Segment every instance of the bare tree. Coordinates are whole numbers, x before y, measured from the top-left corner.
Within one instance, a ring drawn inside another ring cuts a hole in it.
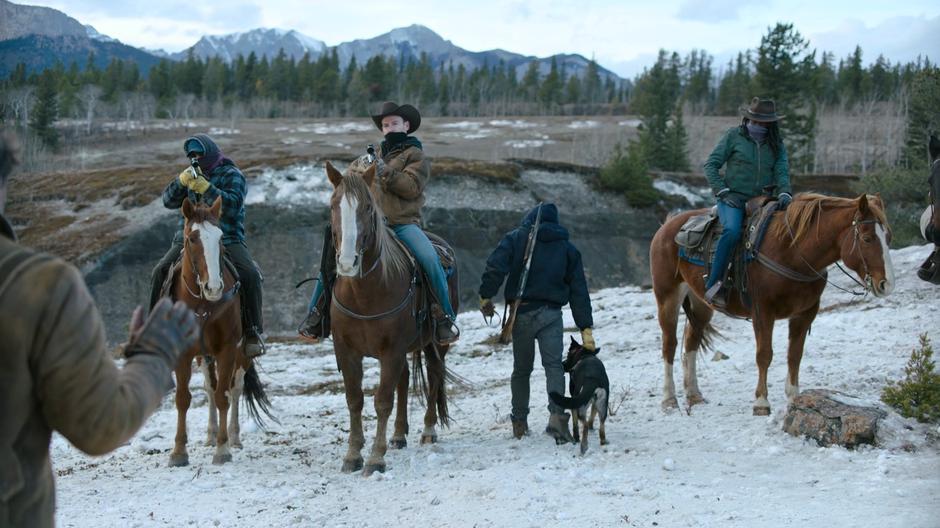
[[[93,119],[103,90],[98,86],[93,84],[85,84],[80,91],[80,99],[82,100],[86,116],[86,134],[91,134]]]

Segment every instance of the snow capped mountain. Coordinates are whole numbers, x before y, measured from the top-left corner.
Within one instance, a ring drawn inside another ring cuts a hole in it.
[[[282,48],[287,56],[299,60],[308,52],[313,59],[325,50],[326,46],[323,42],[293,30],[288,30],[269,28],[259,28],[247,32],[235,33],[224,35],[204,36],[192,47],[170,56],[175,59],[183,61],[191,52],[196,57],[205,59],[218,56],[227,62],[234,61],[240,54],[246,57],[253,52],[259,57],[265,56],[270,59],[276,57]]]
[[[119,42],[118,40],[108,36],[100,33],[91,25],[85,24],[86,33],[89,38],[102,42]]]

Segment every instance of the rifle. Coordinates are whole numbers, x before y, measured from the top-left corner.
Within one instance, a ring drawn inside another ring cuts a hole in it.
[[[202,175],[201,169],[198,164],[197,157],[190,158],[191,162],[191,170],[194,177]],[[196,193],[197,201],[201,201],[201,195]]]
[[[541,214],[542,202],[539,202],[535,221],[529,233],[523,260],[523,270],[520,280],[517,294],[512,304],[508,317],[504,320],[504,324],[500,333],[499,342],[503,344],[507,344],[511,341],[511,337],[518,309],[521,302],[527,279],[531,263],[531,259],[534,249],[536,243]]]

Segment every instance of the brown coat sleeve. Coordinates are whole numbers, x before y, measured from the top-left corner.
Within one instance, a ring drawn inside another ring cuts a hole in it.
[[[387,160],[385,170],[381,177],[383,190],[396,195],[407,200],[413,200],[422,195],[430,175],[430,164],[420,149],[411,147]]]
[[[38,323],[35,346],[29,360],[42,413],[50,427],[58,431],[77,447],[90,455],[105,454],[126,442],[157,407],[171,381],[168,368],[159,358],[143,354],[132,357],[120,371],[106,349],[103,322],[78,270],[56,259],[24,274],[23,280],[50,286],[46,291],[47,301]]]

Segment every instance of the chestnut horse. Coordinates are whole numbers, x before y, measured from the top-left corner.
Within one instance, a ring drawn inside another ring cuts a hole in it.
[[[880,197],[863,195],[854,200],[813,194],[797,195],[785,211],[775,213],[759,251],[763,258],[747,264],[748,288],[753,306],[748,310],[734,291],[729,297],[727,311],[732,315],[751,319],[756,341],[757,381],[753,415],[770,415],[767,387],[767,372],[772,359],[772,334],[776,319],[789,319],[788,370],[785,392],[789,400],[799,393],[799,369],[807,333],[819,309],[821,295],[826,285],[825,269],[840,259],[861,278],[865,288],[876,296],[887,296],[894,287],[894,275],[889,250],[890,232]],[[705,401],[699,389],[696,371],[696,351],[708,347],[715,332],[710,323],[714,310],[704,302],[703,267],[679,258],[675,236],[688,218],[706,210],[683,212],[669,219],[655,234],[650,246],[650,266],[662,337],[662,352],[665,370],[663,409],[678,407],[672,373],[677,341],[676,333],[679,307],[683,307],[688,319],[685,329],[683,362],[685,395],[689,406]]]
[[[327,175],[334,188],[331,200],[333,239],[337,257],[337,276],[332,293],[331,317],[335,357],[343,377],[350,420],[349,446],[342,465],[342,472],[362,470],[365,476],[386,470],[387,425],[393,406],[393,397],[397,391],[395,428],[390,443],[393,449],[407,446],[408,421],[407,417],[409,374],[406,355],[413,352],[413,368],[416,384],[427,398],[421,444],[437,442],[436,424],[447,425],[449,421],[445,383],[448,373],[443,362],[448,347],[434,345],[428,316],[419,322],[421,290],[425,287],[416,284],[417,273],[408,255],[385,225],[384,213],[370,191],[375,175],[375,167],[371,165],[363,174],[348,169],[344,177],[328,162]],[[377,427],[371,452],[364,468],[361,452],[364,442],[362,421],[363,397],[363,360],[366,356],[378,359],[380,366],[380,380],[374,395]],[[457,308],[457,273],[449,278],[451,302]],[[427,377],[421,371],[422,351],[425,357]]]
[[[181,209],[185,222],[183,233],[184,240],[179,271],[172,278],[171,297],[175,300],[182,300],[193,309],[202,327],[202,338],[180,357],[176,370],[176,403],[178,418],[175,445],[168,462],[171,467],[188,465],[186,416],[191,400],[189,385],[194,358],[200,360],[205,378],[206,393],[210,396],[206,445],[216,445],[213,464],[222,464],[233,459],[229,447],[241,447],[238,411],[240,395],[245,392],[249,414],[259,425],[263,426],[258,409],[270,417],[269,404],[252,361],[245,354],[238,284],[232,272],[223,264],[224,250],[220,221],[222,200],[218,197],[210,207],[185,200]]]

